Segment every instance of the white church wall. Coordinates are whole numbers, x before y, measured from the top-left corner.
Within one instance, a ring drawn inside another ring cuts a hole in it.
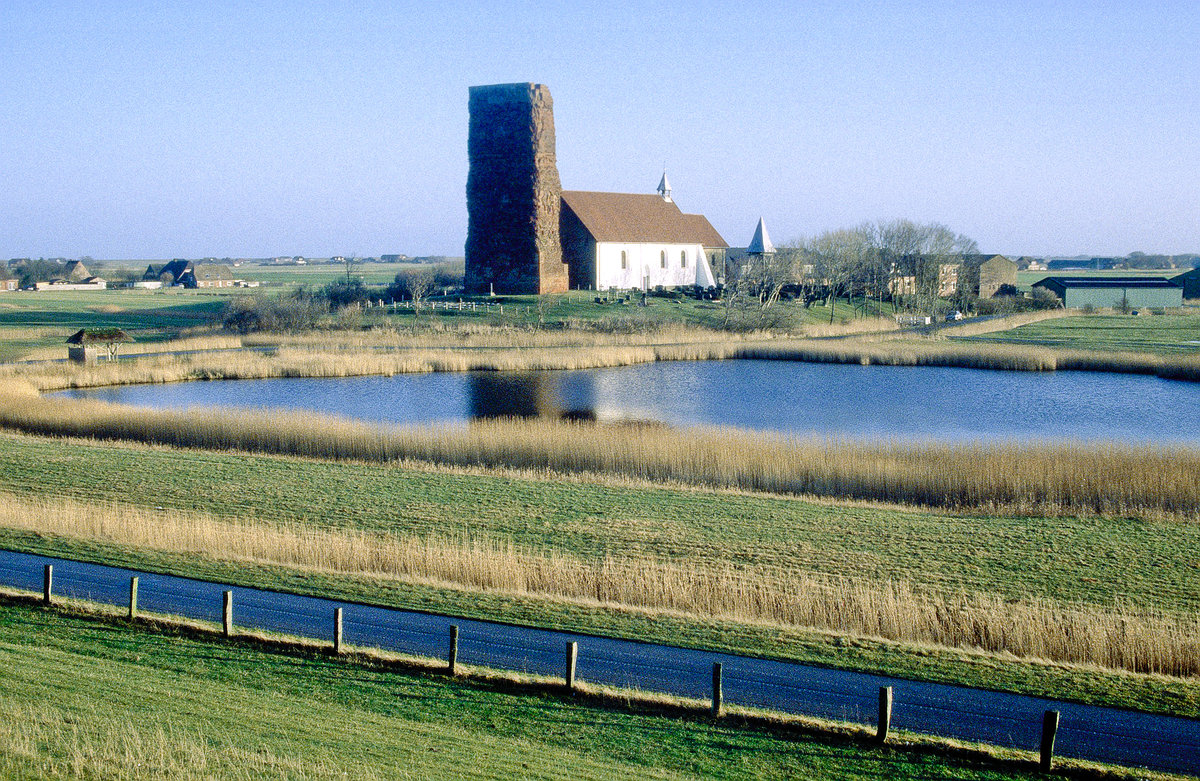
[[[688,286],[699,285],[703,287],[713,286],[715,281],[710,265],[701,245],[622,243],[602,243],[597,243],[597,287],[602,290],[612,288],[620,289]]]

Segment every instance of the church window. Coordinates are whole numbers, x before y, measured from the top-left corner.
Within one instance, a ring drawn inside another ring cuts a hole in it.
[[[687,268],[687,258],[686,251],[681,251],[680,258],[681,268]]]
[[[623,271],[627,269],[627,260],[626,251],[621,251],[620,256],[620,267]]]
[[[660,254],[660,267],[665,269],[667,265],[665,249]]]

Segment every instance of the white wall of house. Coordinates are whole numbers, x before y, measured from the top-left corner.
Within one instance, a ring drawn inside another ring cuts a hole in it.
[[[703,247],[698,244],[600,243],[596,244],[597,286],[600,290],[615,288],[621,289],[687,286],[699,285],[706,288],[715,285],[715,278]]]

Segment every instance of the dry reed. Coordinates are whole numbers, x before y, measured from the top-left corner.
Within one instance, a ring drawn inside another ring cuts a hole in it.
[[[356,575],[379,576],[464,588],[681,614],[701,618],[770,623],[881,638],[1152,673],[1186,676],[1200,675],[1200,620],[1116,606],[1112,609],[1068,607],[1037,600],[1009,602],[995,595],[922,594],[903,582],[867,583],[846,579],[772,573],[694,562],[670,562],[652,558],[611,556],[594,562],[554,552],[528,552],[494,540],[417,538],[213,518],[207,515],[145,510],[116,505],[92,505],[66,500],[26,500],[0,493],[0,526],[136,547]]]
[[[658,426],[602,425],[544,420],[493,420],[465,426],[390,427],[304,412],[135,409],[105,402],[40,398],[29,387],[10,382],[0,385],[0,426],[31,433],[133,441],[155,444],[381,462],[411,460],[459,466],[616,475],[624,478],[793,495],[821,496],[937,508],[1045,515],[1098,515],[1193,520],[1200,518],[1200,452],[1194,448],[1075,443],[1022,445],[998,443],[943,444],[841,441],[712,428],[672,429]]]
[[[264,342],[245,340],[246,350],[216,350],[144,356],[125,361],[84,365],[0,366],[0,378],[26,378],[42,390],[195,380],[282,377],[337,377],[442,371],[576,369],[623,366],[656,361],[758,359],[901,366],[934,366],[1023,371],[1083,370],[1149,374],[1175,379],[1200,381],[1200,355],[1161,355],[1127,352],[1107,353],[1004,344],[955,343],[936,339],[849,338],[845,339],[736,338],[672,341],[677,337],[696,335],[690,331],[629,335],[593,334],[581,342],[574,333],[486,331],[477,339],[468,330],[459,343],[446,346],[448,336],[403,338],[392,332],[342,337],[308,336]]]

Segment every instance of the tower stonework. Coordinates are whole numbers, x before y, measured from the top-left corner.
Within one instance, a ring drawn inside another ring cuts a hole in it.
[[[469,172],[467,184],[468,228],[466,247],[465,287],[469,294],[530,294],[564,292],[569,288],[567,265],[563,263],[559,233],[562,190],[556,163],[553,104],[548,88],[540,84],[521,83],[470,87],[469,92]]]

